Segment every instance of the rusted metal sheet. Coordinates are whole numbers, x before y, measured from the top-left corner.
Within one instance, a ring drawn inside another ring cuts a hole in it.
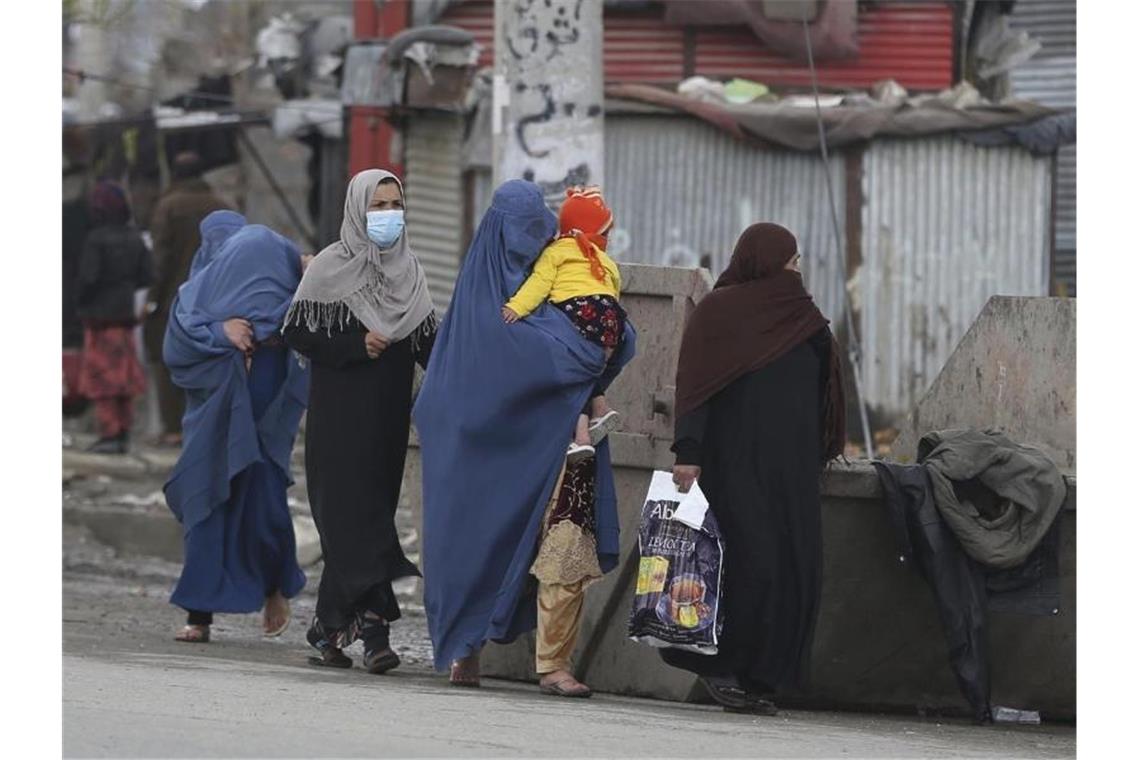
[[[840,314],[844,253],[836,246],[822,165],[818,155],[757,149],[739,142],[711,126],[688,117],[609,114],[606,121],[606,195],[616,214],[615,229],[610,238],[610,250],[620,261],[675,266],[696,266],[707,255],[714,277],[726,267],[738,236],[751,222],[773,221],[790,228],[799,240],[806,280],[821,307],[834,321]],[[845,171],[843,154],[832,155],[831,171],[842,232],[845,202]]]
[[[1042,296],[1048,294],[1050,220],[1051,158],[1034,156],[1018,147],[983,148],[948,137],[916,140],[877,140],[864,153],[862,265],[856,276],[854,306],[859,313],[864,359],[863,374],[864,392],[871,407],[892,416],[904,416],[927,390],[990,296]]]

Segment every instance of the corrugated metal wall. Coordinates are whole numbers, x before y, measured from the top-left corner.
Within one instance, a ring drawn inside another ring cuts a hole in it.
[[[874,141],[865,152],[863,162],[863,266],[857,276],[864,365],[864,389],[870,405],[890,414],[906,414],[927,389],[991,295],[1042,296],[1048,293],[1048,264],[1051,158],[1033,156],[1019,147],[983,148],[948,138]]]
[[[822,309],[833,319],[839,312],[843,260],[836,249],[823,170],[818,155],[755,149],[698,120],[687,117],[616,115],[606,117],[605,171],[607,180],[606,195],[617,216],[610,246],[617,259],[630,262],[695,266],[704,254],[711,256],[714,276],[725,269],[739,233],[754,221],[777,221],[796,233],[804,259],[805,276]],[[831,169],[841,226],[843,222],[845,191],[843,155],[832,156]]]
[[[818,68],[819,83],[825,87],[851,87],[868,88],[877,81],[890,78],[913,90],[940,90],[953,85],[954,15],[950,3],[875,3],[858,14],[859,57],[849,61],[825,61]],[[711,77],[739,76],[770,84],[811,86],[810,71],[805,65],[778,54],[758,43],[754,34],[746,26],[696,30],[696,73]]]
[[[894,78],[910,90],[938,90],[953,85],[954,16],[951,3],[930,1],[878,3],[860,11],[857,21],[861,55],[855,60],[822,62],[817,73],[823,87],[868,87],[879,79]],[[685,77],[685,27],[664,24],[664,7],[659,5],[644,12],[607,12],[605,17],[604,62],[606,81],[675,84]],[[740,76],[779,86],[811,84],[808,66],[767,50],[749,29],[741,27],[698,28],[693,45],[694,73],[711,77]],[[470,30],[483,47],[479,66],[493,64],[493,0],[469,0],[453,5],[438,22]]]
[[[1076,109],[1076,0],[1018,0],[1009,19],[1011,28],[1025,31],[1042,43],[1042,49],[1029,61],[1011,72],[1010,81],[1012,94],[1034,100],[1056,108]],[[1076,144],[1062,147],[1057,156],[1056,214],[1054,230],[1056,238],[1055,276],[1071,296],[1076,294]]]
[[[874,141],[862,155],[861,267],[854,277],[853,298],[865,355],[865,391],[870,405],[888,415],[904,416],[927,389],[991,295],[1045,295],[1048,291],[1049,218],[1052,160],[1033,156],[1019,147],[983,148],[948,137]],[[714,275],[724,269],[739,233],[751,222],[771,219],[791,228],[800,241],[808,287],[832,322],[840,325],[845,257],[837,255],[822,168],[815,154],[759,150],[740,143],[703,122],[686,117],[615,114],[606,117],[606,194],[617,215],[609,249],[619,261],[690,266],[710,254]],[[846,204],[843,153],[832,157],[832,173],[843,236]],[[477,219],[491,196],[490,172],[477,176],[475,210]]]
[[[440,312],[448,306],[462,256],[464,213],[461,150],[462,123],[460,115],[423,113],[411,117],[404,132],[405,147],[407,207],[406,221],[411,243],[424,268],[435,305]]]

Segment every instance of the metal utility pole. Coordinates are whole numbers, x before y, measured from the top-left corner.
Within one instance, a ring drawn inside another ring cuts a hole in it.
[[[549,206],[560,206],[567,186],[604,184],[604,85],[602,52],[603,0],[495,0],[495,67],[492,116],[494,184],[517,178],[530,180],[542,187]]]

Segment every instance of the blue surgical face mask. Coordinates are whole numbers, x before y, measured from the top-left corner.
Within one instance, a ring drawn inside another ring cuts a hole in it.
[[[404,228],[404,211],[399,209],[391,210],[375,210],[366,212],[367,233],[369,238],[381,249],[387,249],[393,247],[402,235]]]

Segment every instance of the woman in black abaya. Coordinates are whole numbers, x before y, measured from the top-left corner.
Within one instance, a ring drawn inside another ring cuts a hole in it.
[[[715,699],[727,708],[774,715],[772,696],[798,686],[806,672],[819,601],[822,561],[819,477],[824,462],[842,454],[844,403],[838,351],[826,321],[805,289],[798,268],[799,256],[794,235],[779,225],[765,223],[749,226],[738,242],[729,267],[693,313],[683,338],[678,367],[674,481],[685,492],[698,477],[724,536],[725,560],[723,600],[724,626],[718,653],[712,656],[676,650],[662,650],[666,663],[698,674]]]
[[[414,363],[425,365],[437,324],[422,268],[412,251],[403,225],[404,199],[402,184],[389,171],[367,170],[353,177],[348,188],[340,240],[319,253],[308,268],[285,320],[287,344],[312,361],[312,376],[305,435],[305,464],[310,505],[320,537],[324,562],[315,616],[306,638],[319,653],[313,664],[349,668],[353,662],[341,651],[359,638],[364,641],[364,667],[377,675],[395,667],[401,662],[389,645],[389,624],[401,616],[391,581],[420,573],[402,552],[394,522],[399,497],[408,441]]]

